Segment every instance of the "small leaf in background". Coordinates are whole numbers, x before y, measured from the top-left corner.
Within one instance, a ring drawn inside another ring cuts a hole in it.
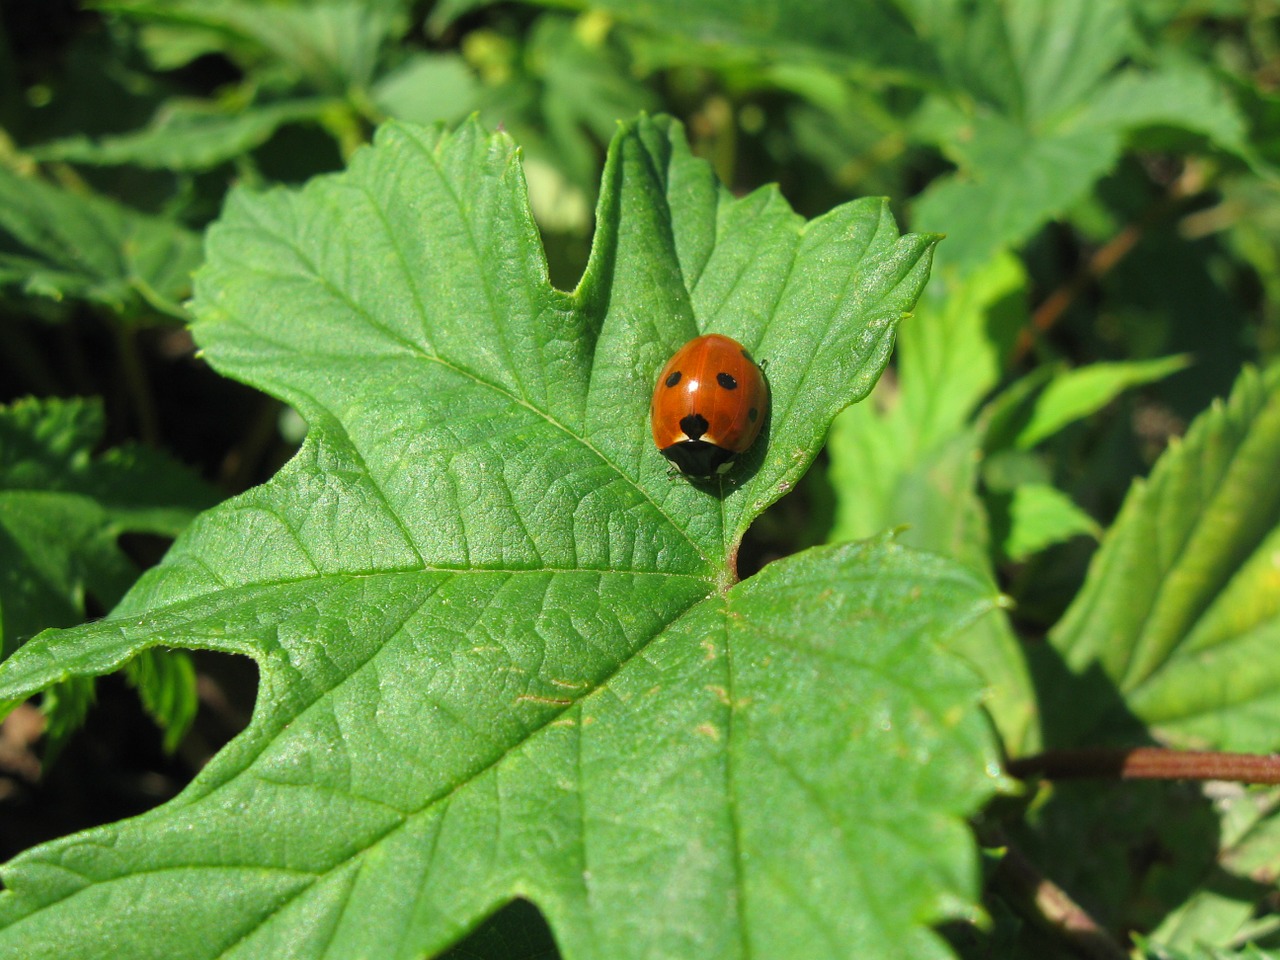
[[[1141,960],[1280,960],[1280,952],[1262,948],[1250,943],[1238,948],[1217,948],[1201,945],[1190,945],[1179,948],[1168,948],[1151,943],[1144,938],[1139,938],[1139,945],[1142,949],[1140,956]]]
[[[136,579],[139,571],[118,546],[119,537],[126,532],[175,537],[198,512],[216,502],[216,495],[186,469],[142,447],[116,448],[94,457],[104,427],[101,405],[90,401],[28,401],[0,408],[0,653],[5,658],[41,629],[84,621],[87,601],[101,610],[111,609]],[[194,715],[194,678],[186,661],[171,664],[154,651],[134,664],[130,674],[150,712],[166,727],[169,747],[173,748]],[[77,726],[92,695],[92,685],[74,681],[46,702],[52,740],[56,742]]]
[[[916,445],[923,449],[936,442],[949,440],[970,422],[977,407],[1002,378],[1019,331],[1027,324],[1027,276],[1024,266],[1012,255],[1001,255],[967,277],[948,276],[927,288],[915,318],[903,325],[898,354],[901,373],[901,406]]]
[[[662,119],[625,125],[611,146],[590,267],[573,295],[550,287],[512,141],[468,124],[455,134],[392,124],[341,175],[316,179],[300,192],[237,193],[212,235],[197,289],[197,335],[212,365],[287,399],[309,422],[303,449],[273,480],[201,516],[105,622],[39,636],[0,669],[0,697],[12,699],[61,677],[100,675],[159,645],[246,653],[260,664],[259,702],[249,729],[210,762],[180,799],[141,817],[29,851],[4,868],[0,947],[88,958],[110,949],[147,957],[359,955],[416,958],[447,946],[517,895],[538,906],[566,957],[815,957],[815,943],[832,956],[946,957],[929,925],[971,910],[977,858],[964,821],[1000,780],[974,673],[945,648],[997,602],[985,577],[885,540],[802,552],[734,585],[734,554],[748,524],[801,477],[839,408],[867,392],[886,362],[893,329],[924,286],[933,237],[900,236],[881,201],[851,203],[807,223],[769,189],[735,200],[690,153],[676,124]],[[731,333],[766,358],[774,402],[767,432],[731,478],[699,486],[670,480],[645,416],[657,369],[694,331]]]
[[[304,3],[259,3],[242,0],[105,0],[97,7],[139,28],[141,44],[159,69],[190,68],[193,58],[224,57],[243,73],[243,80],[235,90],[224,89],[197,108],[174,96],[163,102],[161,117],[176,110],[181,121],[109,139],[99,148],[74,142],[60,147],[88,163],[133,162],[151,141],[189,167],[175,165],[173,169],[194,169],[228,157],[246,159],[231,148],[237,140],[247,148],[262,143],[278,131],[295,132],[302,123],[319,124],[345,157],[366,141],[369,126],[387,116],[375,101],[377,84],[386,71],[412,58],[400,45],[411,24],[411,5],[401,0],[320,0]],[[329,168],[326,146],[304,141],[282,151],[281,161],[301,165],[284,177],[297,180]],[[221,125],[227,137],[220,151],[214,138]],[[405,102],[407,93],[402,84],[395,94]],[[192,115],[207,109],[208,117]]]
[[[1220,849],[1210,863],[1201,864],[1199,874],[1194,879],[1195,891],[1191,896],[1172,900],[1177,905],[1150,934],[1150,941],[1164,950],[1193,950],[1201,943],[1241,943],[1275,934],[1276,917],[1258,906],[1274,895],[1277,865],[1280,861],[1280,795],[1275,791],[1251,790],[1216,797],[1215,806],[1221,817]]]
[[[1059,432],[1066,426],[1103,408],[1127,389],[1162,379],[1189,366],[1192,360],[1184,355],[1148,360],[1097,363],[1055,375],[1033,402],[1028,420],[1012,441],[1016,447],[1028,449]]]
[[[1245,370],[1227,404],[1217,404],[1193,423],[1184,440],[1170,445],[1147,481],[1136,484],[1093,562],[1083,590],[1049,638],[1074,676],[1089,674],[1091,686],[1064,682],[1045,692],[1046,710],[1066,708],[1055,696],[1070,699],[1071,729],[1055,729],[1057,739],[1073,743],[1096,741],[1108,729],[1121,729],[1125,710],[1171,742],[1231,750],[1272,751],[1280,744],[1280,583],[1276,563],[1280,537],[1280,376]]]
[[[82,299],[105,306],[128,319],[143,313],[153,317],[156,311],[176,318],[184,315],[179,303],[191,290],[191,274],[201,260],[200,237],[171,221],[134,211],[108,199],[85,192],[74,192],[0,168],[0,285],[18,286],[27,293],[57,299]]]
[[[915,221],[921,229],[945,230],[949,238],[943,261],[969,270],[999,251],[1024,241],[1045,221],[1060,217],[1087,195],[1094,183],[1116,165],[1127,137],[1146,127],[1165,125],[1210,138],[1219,149],[1245,155],[1244,119],[1219,78],[1202,66],[1171,58],[1145,67],[1118,67],[1141,50],[1126,2],[1032,2],[1007,5],[985,0],[975,5],[962,3],[918,4],[917,23],[950,51],[949,79],[972,94],[973,103],[964,103],[952,90],[928,103],[915,124],[918,137],[938,144],[960,167],[955,175],[936,179],[915,202]],[[953,35],[969,36],[974,42],[957,47]],[[986,28],[974,33],[971,20]]]
[[[1002,539],[1001,550],[1012,561],[1023,560],[1051,545],[1082,535],[1098,538],[1101,533],[1099,525],[1064,493],[1051,485],[1027,483],[1017,486],[1012,493],[1008,507],[1009,523],[1008,534]]]
[[[462,57],[455,54],[431,53],[415,53],[378,80],[371,90],[371,98],[376,106],[389,117],[422,124],[457,120],[474,110],[479,96],[479,84]]]
[[[475,32],[463,48],[469,61],[488,82],[477,94],[478,108],[486,124],[508,130],[543,171],[544,181],[553,175],[589,197],[598,184],[600,148],[612,138],[619,118],[655,110],[658,102],[650,91],[636,79],[626,50],[613,37],[608,20],[587,16],[574,20],[552,13],[536,19],[523,47],[494,32]],[[532,199],[540,224],[548,206],[535,192]],[[589,198],[583,221],[573,226],[583,230],[590,222]]]
[[[1045,386],[1062,371],[1047,363],[1038,365],[996,393],[984,406],[979,417],[983,431],[983,448],[988,457],[986,464],[989,469],[992,455],[1011,455],[1025,453],[1015,448],[1015,439],[1029,421],[1035,408],[1035,401]],[[1011,489],[1013,483],[999,483],[1001,489]]]
[[[334,102],[324,98],[309,98],[275,103],[227,106],[201,101],[169,101],[146,128],[127,134],[105,137],[95,142],[83,137],[50,142],[32,150],[32,155],[39,160],[59,160],[94,165],[130,164],[147,168],[186,171],[204,170],[229,161],[262,145],[283,125],[301,122],[316,122]]]
[[[1122,140],[1110,131],[1069,131],[1050,135],[1033,133],[1002,116],[980,116],[959,125],[958,137],[971,142],[967,151],[972,166],[961,166],[962,173],[937,179],[914,201],[913,220],[922,225],[947,225],[949,239],[955,242],[946,263],[962,269],[977,266],[1007,247],[1024,241],[1048,220],[1063,216],[1117,160]]]
[[[913,316],[900,326],[897,348],[899,363],[897,381],[883,381],[869,402],[850,408],[836,420],[829,443],[833,482],[838,499],[833,541],[865,538],[897,524],[912,523],[905,542],[954,555],[964,554],[963,541],[933,534],[933,525],[921,526],[915,513],[892,506],[903,489],[904,477],[944,446],[953,449],[978,403],[997,384],[1012,335],[1025,315],[1025,273],[1013,257],[1003,257],[973,276],[958,281],[946,278],[927,289]],[[940,497],[940,503],[958,503],[972,486],[955,482],[949,467],[939,474],[953,495]],[[980,547],[970,558],[984,555]]]
[[[838,5],[808,1],[780,3],[775,0],[703,0],[694,4],[677,0],[648,0],[643,4],[617,0],[530,0],[538,5],[593,10],[633,25],[676,35],[712,46],[733,49],[737,56],[747,53],[771,59],[793,57],[846,66],[849,60],[865,61],[877,69],[901,71],[914,76],[932,76],[932,52],[916,38],[902,16],[886,5],[868,0],[844,0]],[[486,4],[486,0],[442,0],[431,13],[437,31],[467,11]]]
[[[986,512],[977,492],[982,459],[982,432],[967,422],[983,397],[996,385],[1015,334],[1025,319],[1025,273],[1013,257],[1002,257],[966,278],[948,277],[925,294],[914,315],[902,323],[898,340],[899,376],[896,382],[882,381],[870,401],[853,406],[836,418],[828,443],[831,482],[836,496],[835,522],[829,538],[835,542],[872,536],[884,530],[906,525],[899,535],[903,543],[952,557],[994,577]],[[955,645],[977,665],[991,687],[986,704],[1008,746],[1034,743],[1035,703],[1018,642],[1003,611],[979,621]]]
[[[1247,158],[1252,158],[1252,147],[1247,143],[1245,118],[1218,76],[1204,65],[1177,58],[1170,55],[1149,72],[1131,68],[1117,72],[1089,101],[1085,110],[1076,122],[1082,128],[1139,132],[1142,128],[1161,126],[1201,134],[1222,149]]]
[[[400,36],[408,25],[402,0],[359,2],[355,0],[323,0],[302,4],[266,4],[236,0],[105,0],[96,6],[141,23],[179,27],[204,44],[204,53],[216,47],[247,69],[269,70],[288,83],[305,85],[313,92],[337,95],[370,88],[387,42]]]

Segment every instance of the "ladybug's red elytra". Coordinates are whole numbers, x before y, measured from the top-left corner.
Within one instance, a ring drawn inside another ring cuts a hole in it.
[[[739,342],[721,334],[705,334],[688,342],[676,352],[659,374],[651,405],[651,429],[658,449],[681,473],[703,480],[730,470],[737,455],[748,449],[758,436],[767,412],[769,393],[762,371]]]

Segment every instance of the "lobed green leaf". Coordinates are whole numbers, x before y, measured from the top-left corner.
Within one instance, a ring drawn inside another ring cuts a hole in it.
[[[1130,5],[1124,1],[1003,4],[988,0],[978,3],[910,2],[920,29],[936,37],[953,86],[946,99],[933,98],[916,123],[917,134],[938,144],[960,167],[956,174],[933,181],[916,203],[915,221],[922,229],[945,229],[951,241],[946,248],[947,261],[970,270],[1000,251],[1027,240],[1045,221],[1065,215],[1117,161],[1128,137],[1146,127],[1165,126],[1208,137],[1217,147],[1248,158],[1244,117],[1220,80],[1198,65],[1170,58],[1140,69],[1127,64],[1139,51]],[[957,84],[973,97],[969,104],[953,95]],[[956,45],[955,36],[969,39]]]
[[[771,189],[733,200],[667,120],[644,120],[621,129],[609,154],[590,266],[573,294],[551,288],[513,142],[470,125],[453,134],[392,124],[341,173],[295,192],[237,193],[214,231],[197,285],[197,335],[212,365],[290,402],[310,423],[301,453],[271,482],[203,515],[104,622],[37,637],[0,669],[0,698],[11,700],[68,676],[100,675],[159,645],[245,653],[262,669],[254,721],[175,801],[145,816],[37,848],[4,868],[0,948],[87,958],[124,945],[137,958],[359,955],[412,958],[443,949],[515,896],[538,905],[567,957],[846,955],[855,942],[881,957],[946,957],[929,925],[966,908],[977,877],[963,816],[990,794],[999,770],[977,704],[979,681],[943,647],[995,602],[988,583],[948,562],[883,542],[809,551],[735,586],[734,555],[745,526],[804,472],[837,410],[868,391],[885,363],[894,328],[924,284],[933,237],[900,237],[881,202],[854,202],[806,224]],[[702,486],[671,480],[648,434],[646,411],[657,369],[691,335],[711,328],[734,335],[767,360],[774,405],[766,434],[731,477]]]

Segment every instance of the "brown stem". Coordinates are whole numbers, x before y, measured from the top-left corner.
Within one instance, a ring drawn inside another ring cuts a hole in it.
[[[1125,226],[1112,238],[1096,250],[1074,275],[1051,293],[1034,311],[1027,326],[1023,327],[1014,346],[1012,362],[1017,363],[1029,353],[1037,339],[1050,331],[1074,301],[1094,283],[1109,272],[1132,251],[1147,229],[1163,218],[1183,200],[1203,187],[1204,177],[1200,166],[1190,162],[1180,176],[1170,184],[1166,194],[1150,206],[1141,217]]]
[[[1137,779],[1221,780],[1257,784],[1280,784],[1280,756],[1200,751],[1184,751],[1150,747],[1053,750],[1029,757],[1012,760],[1006,766],[1010,774],[1021,779],[1042,777],[1053,780],[1082,778]]]
[[[1127,960],[1128,954],[1116,940],[1060,887],[1041,873],[1037,867],[1016,847],[1006,841],[1001,842],[1004,852],[995,873],[995,880],[1012,904],[1032,920],[1057,932],[1072,951],[1091,960]]]

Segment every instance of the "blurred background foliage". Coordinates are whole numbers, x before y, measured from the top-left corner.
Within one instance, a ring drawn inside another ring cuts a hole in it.
[[[103,614],[199,508],[267,479],[292,453],[306,428],[290,411],[206,370],[183,327],[191,271],[201,263],[201,235],[232,184],[294,184],[339,167],[386,118],[452,124],[473,113],[517,138],[555,282],[572,288],[586,261],[600,164],[617,121],[645,110],[673,113],[731,191],[741,194],[773,181],[806,217],[856,196],[887,195],[905,228],[946,233],[925,298],[901,328],[897,360],[870,400],[844,413],[806,482],[757,524],[742,555],[742,573],[808,545],[903,527],[903,540],[984,567],[1012,599],[1011,610],[976,629],[967,651],[993,684],[989,710],[1010,755],[1061,741],[1044,719],[1042,650],[1071,659],[1083,613],[1050,634],[1083,585],[1088,566],[1133,482],[1250,366],[1268,369],[1280,347],[1280,3],[1257,0],[561,0],[507,4],[473,0],[105,0],[95,3],[2,1],[0,5],[0,404],[0,641],[6,654],[37,630]],[[169,795],[243,721],[253,702],[253,672],[219,663],[156,657],[129,676],[179,755],[139,752],[137,742],[80,748],[66,736],[84,717],[94,690],[72,686],[46,698],[49,732],[111,795],[52,808],[51,823],[10,828],[8,850]],[[1119,915],[1152,894],[1129,869],[1133,888],[1106,901]],[[1271,812],[1252,810],[1231,841],[1245,844]],[[1275,377],[1241,384],[1241,410],[1256,391],[1275,390]],[[210,719],[188,734],[197,693]],[[1048,814],[1031,846],[1056,842]],[[11,743],[17,772],[32,738]]]

